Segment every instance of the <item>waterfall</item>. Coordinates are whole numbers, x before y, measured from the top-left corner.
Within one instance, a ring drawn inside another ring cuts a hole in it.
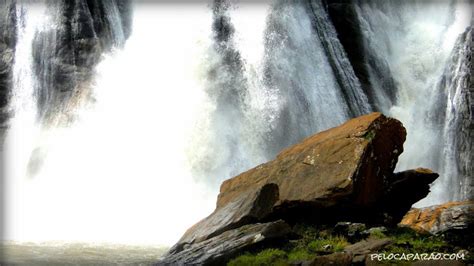
[[[422,166],[430,168],[440,173],[440,178],[436,181],[431,194],[419,204],[423,205],[440,203],[449,200],[461,199],[449,193],[449,186],[443,185],[454,178],[455,173],[443,166],[447,164],[442,157],[443,150],[454,148],[448,142],[440,141],[443,137],[445,99],[443,99],[443,94],[448,92],[437,89],[457,37],[462,33],[469,24],[472,7],[468,1],[416,1],[412,2],[384,1],[356,1],[355,10],[363,35],[364,41],[369,48],[364,52],[375,54],[375,58],[382,58],[389,69],[384,75],[392,75],[397,88],[395,104],[391,106],[382,106],[380,110],[388,110],[388,114],[400,119],[407,129],[408,135],[404,150],[396,169],[401,170]],[[378,78],[374,75],[370,75],[374,81]]]
[[[10,9],[16,13],[10,30],[16,37],[6,52],[13,54],[12,67],[0,69],[0,85],[8,84],[7,112],[2,109],[1,124],[7,128],[4,147],[7,203],[4,239],[20,241],[97,241],[172,244],[193,223],[212,211],[220,182],[275,157],[280,150],[314,133],[337,125],[353,117],[377,110],[401,119],[408,129],[408,140],[399,165],[400,170],[422,166],[441,172],[441,181],[435,186],[429,202],[461,197],[462,192],[453,191],[446,199],[440,196],[447,186],[464,187],[473,173],[469,166],[470,150],[463,147],[470,143],[464,98],[468,64],[465,58],[470,48],[465,44],[473,33],[467,32],[455,42],[470,20],[464,11],[469,3],[461,1],[399,4],[395,1],[349,1],[356,36],[354,49],[350,49],[352,35],[343,30],[346,22],[340,21],[338,1],[304,0],[294,1],[284,0],[249,3],[245,1],[216,0],[210,3],[158,4],[111,0],[19,2]]]
[[[360,86],[344,53],[329,19],[322,7],[320,1],[275,1],[267,18],[267,27],[265,37],[265,50],[263,76],[264,86],[275,93],[279,102],[271,137],[272,143],[269,150],[273,154],[311,134],[337,125],[351,117],[364,113],[368,113],[370,109],[365,94],[361,91]]]
[[[90,41],[98,44],[104,56],[83,61],[90,69],[79,63],[74,55],[97,57],[96,50],[71,49],[71,54],[56,54],[58,42],[50,42],[56,46],[36,51],[36,57],[45,56],[43,70],[53,71],[48,73],[35,71],[34,42],[46,34],[48,40],[61,31],[64,17],[55,15],[64,11],[61,5],[51,6],[49,2],[40,6],[28,4],[18,7],[19,12],[23,13],[21,22],[25,25],[19,36],[16,53],[15,72],[17,84],[11,106],[17,106],[6,140],[7,170],[6,177],[9,205],[6,211],[6,239],[21,241],[100,241],[133,243],[154,242],[170,244],[176,241],[182,231],[210,210],[216,193],[192,181],[184,162],[188,128],[194,124],[195,106],[201,98],[198,81],[194,76],[199,75],[189,59],[199,58],[199,41],[205,42],[211,25],[206,6],[194,6],[177,17],[170,15],[175,8],[136,5],[133,34],[122,49],[120,43],[110,43],[118,48],[104,49],[111,35],[107,27],[86,33],[92,34]],[[55,67],[48,67],[58,62],[72,62],[61,88],[48,86],[44,79],[55,75]],[[53,123],[36,114],[46,105],[55,119],[73,110],[74,121],[66,123]],[[71,108],[71,97],[62,97],[64,93],[71,96],[84,90],[91,94],[83,102]],[[43,101],[37,91],[45,91],[50,100]],[[115,9],[106,9],[112,12],[100,17],[104,19],[117,14]],[[200,25],[200,30],[189,29],[188,24]],[[84,45],[83,37],[71,44]],[[168,28],[171,21],[179,30]],[[57,56],[58,60],[50,60],[51,55]],[[195,64],[205,64],[204,58]],[[88,6],[87,10],[95,11],[94,7]],[[92,25],[89,20],[85,20],[85,25]],[[162,36],[169,38],[165,43]]]
[[[458,38],[439,84],[439,93],[446,95],[445,119],[442,133],[442,137],[444,141],[442,153],[439,164],[445,176],[436,188],[435,192],[439,194],[444,195],[446,200],[452,199],[465,200],[472,198],[473,194],[473,185],[472,181],[474,170],[472,164],[474,153],[472,138],[473,114],[473,107],[469,102],[472,97],[472,81],[470,81],[472,73],[472,53],[473,27],[471,21],[471,26]]]

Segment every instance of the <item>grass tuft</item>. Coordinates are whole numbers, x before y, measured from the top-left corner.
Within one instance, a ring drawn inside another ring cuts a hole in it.
[[[287,256],[286,252],[278,249],[266,249],[256,254],[246,253],[230,261],[227,265],[230,266],[245,266],[243,265],[255,266],[276,265],[278,266],[283,265],[287,265],[286,260],[287,262]]]

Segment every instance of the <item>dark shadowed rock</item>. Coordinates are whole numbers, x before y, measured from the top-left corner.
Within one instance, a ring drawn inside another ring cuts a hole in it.
[[[180,253],[170,253],[161,261],[157,265],[195,265],[218,264],[226,260],[244,249],[260,243],[277,240],[283,238],[291,232],[290,227],[283,221],[280,220],[275,222],[246,225],[235,229],[229,230],[219,235],[204,241],[184,247]]]
[[[467,232],[474,224],[474,201],[465,201],[463,202],[450,202],[443,204],[419,209],[415,208],[412,209],[405,215],[400,223],[400,226],[409,227],[421,233],[439,234],[451,231],[456,231]]]
[[[417,168],[417,169],[400,172],[394,174],[386,191],[386,196],[384,197],[382,205],[386,212],[395,223],[398,223],[415,202],[417,202],[427,196],[430,191],[430,184],[440,176],[428,169],[422,168]]]

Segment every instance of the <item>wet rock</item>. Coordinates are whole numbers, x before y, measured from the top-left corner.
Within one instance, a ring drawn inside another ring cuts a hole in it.
[[[197,265],[218,264],[225,261],[239,252],[245,249],[264,242],[274,241],[281,239],[290,234],[291,230],[289,226],[283,221],[279,221],[267,223],[261,223],[246,225],[235,229],[229,230],[217,236],[198,243],[185,246],[179,253],[169,253],[160,261],[156,265]]]
[[[403,218],[399,225],[405,227],[409,227],[421,233],[440,234],[442,233],[459,231],[461,233],[471,229],[474,224],[474,201],[465,201],[463,202],[450,202],[443,204],[419,209],[415,208],[411,209]]]

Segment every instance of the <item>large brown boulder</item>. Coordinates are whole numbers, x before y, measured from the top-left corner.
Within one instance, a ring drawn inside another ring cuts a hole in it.
[[[307,138],[300,143],[283,150],[274,160],[260,165],[224,182],[221,186],[215,211],[210,215],[187,230],[178,243],[170,249],[164,260],[171,257],[187,260],[188,253],[222,234],[252,223],[266,222],[281,219],[290,222],[301,218],[319,221],[330,218],[334,221],[343,220],[348,221],[374,219],[387,216],[384,212],[398,212],[397,207],[385,211],[384,206],[397,190],[399,184],[415,184],[407,181],[419,180],[424,185],[432,182],[431,178],[419,178],[412,174],[394,175],[393,171],[403,148],[406,132],[402,124],[397,120],[386,117],[379,113],[373,113],[350,120],[338,127],[327,130]],[[416,201],[404,203],[402,216]]]
[[[274,208],[297,202],[305,201],[324,206],[331,206],[343,199],[351,198],[353,204],[363,206],[374,204],[383,193],[384,183],[393,173],[399,155],[403,150],[406,132],[402,124],[397,120],[386,117],[379,113],[373,113],[350,120],[342,125],[322,132],[307,138],[300,143],[283,150],[274,160],[256,167],[224,182],[221,186],[216,208],[220,208],[238,199],[245,191],[271,183],[278,184],[280,197]]]
[[[421,233],[439,234],[451,231],[466,231],[473,228],[474,222],[474,201],[465,201],[463,202],[449,202],[444,204],[421,208],[413,208],[405,215],[400,223],[400,226],[405,227],[409,227]]]

